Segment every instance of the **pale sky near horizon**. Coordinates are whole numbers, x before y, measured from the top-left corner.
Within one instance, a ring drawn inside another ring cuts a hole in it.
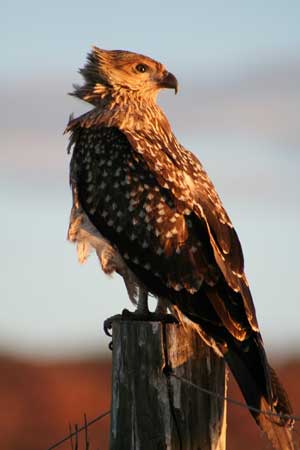
[[[67,181],[68,159],[65,150],[67,139],[62,135],[69,113],[84,111],[85,106],[66,96],[74,82],[80,80],[76,72],[83,64],[87,52],[93,44],[106,48],[123,48],[150,55],[165,63],[180,80],[180,93],[176,98],[169,92],[162,96],[162,101],[180,140],[201,158],[213,179],[238,230],[244,249],[247,269],[265,342],[273,352],[285,351],[298,352],[300,341],[300,315],[298,283],[300,272],[297,256],[300,250],[299,168],[300,164],[298,121],[300,110],[300,26],[300,5],[299,1],[205,2],[198,1],[184,2],[108,2],[90,1],[88,7],[82,3],[53,1],[47,5],[29,0],[25,3],[7,2],[2,7],[0,50],[1,140],[0,158],[1,242],[2,256],[0,260],[0,350],[28,355],[51,356],[85,354],[107,344],[100,327],[104,318],[129,305],[121,280],[116,276],[110,281],[100,273],[94,256],[83,268],[78,265],[74,248],[65,239],[71,199]]]

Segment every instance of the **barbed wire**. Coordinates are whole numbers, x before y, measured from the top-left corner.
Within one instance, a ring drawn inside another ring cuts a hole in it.
[[[96,417],[87,423],[85,415],[85,423],[82,427],[78,428],[77,425],[74,432],[70,432],[69,435],[66,436],[59,441],[54,444],[46,450],[52,450],[60,446],[60,445],[70,439],[72,444],[72,438],[78,436],[78,435],[81,431],[85,430],[85,434],[86,432],[88,427],[107,416],[111,413],[111,410],[109,410]]]
[[[296,421],[300,421],[300,416],[289,415],[287,414],[277,413],[270,411],[261,410],[255,407],[223,395],[216,392],[200,386],[185,378],[177,375],[171,370],[169,375],[177,379],[182,382],[191,386],[198,390],[207,394],[228,402],[235,405],[254,412],[268,416],[278,417],[279,418],[290,419]]]
[[[296,421],[300,421],[300,416],[289,415],[285,414],[277,413],[270,411],[265,411],[232,398],[218,393],[209,389],[203,387],[183,377],[178,375],[171,370],[167,372],[167,376],[173,377],[179,381],[188,385],[208,395],[213,396],[220,399],[232,404],[251,411],[268,416],[281,418],[288,419]],[[95,418],[88,422],[85,415],[85,421],[84,425],[79,428],[76,425],[75,431],[71,432],[66,436],[51,446],[46,450],[53,450],[58,447],[66,441],[71,440],[71,444],[74,436],[77,438],[78,434],[82,431],[87,432],[88,427],[99,421],[110,414],[112,410],[108,410]]]

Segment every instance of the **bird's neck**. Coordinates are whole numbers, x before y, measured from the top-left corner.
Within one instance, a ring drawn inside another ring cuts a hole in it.
[[[172,141],[175,139],[170,125],[163,111],[156,102],[156,94],[152,92],[139,92],[120,87],[116,89],[99,90],[97,102],[93,101],[95,108],[77,119],[73,119],[69,124],[67,130],[72,129],[75,125],[79,123],[83,126],[99,126],[116,127],[127,134],[138,136],[142,134],[144,138],[147,136],[152,137],[155,135],[164,139],[164,141]],[[85,101],[90,101],[86,97]]]
[[[105,107],[105,109],[110,111],[112,118],[120,129],[125,131],[135,131],[149,129],[154,123],[163,121],[167,123],[170,129],[170,126],[162,110],[157,103],[156,100],[157,93],[149,92],[142,92],[129,90],[125,88],[120,88],[110,93],[110,100]]]

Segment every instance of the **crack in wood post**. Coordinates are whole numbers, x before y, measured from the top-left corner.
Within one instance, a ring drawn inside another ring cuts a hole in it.
[[[225,383],[225,363],[207,347],[193,330],[184,330],[182,326],[175,324],[162,324],[158,322],[116,321],[113,325],[113,362],[112,375],[113,381],[110,444],[110,450],[225,450],[226,424],[224,401],[205,394],[171,376],[172,373],[224,395]]]

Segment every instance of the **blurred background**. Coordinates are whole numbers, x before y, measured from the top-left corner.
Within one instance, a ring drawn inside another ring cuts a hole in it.
[[[1,9],[0,118],[1,142],[0,157],[1,245],[0,326],[0,392],[6,406],[0,413],[0,437],[5,450],[46,449],[67,431],[68,423],[82,422],[84,411],[92,418],[109,406],[110,360],[108,341],[102,330],[103,319],[129,305],[122,281],[116,276],[110,279],[103,275],[93,255],[85,266],[78,265],[75,248],[66,239],[71,200],[68,179],[69,156],[66,151],[68,139],[63,133],[70,113],[80,114],[90,108],[67,94],[80,79],[77,70],[84,64],[86,55],[93,44],[106,49],[127,49],[148,55],[162,62],[179,79],[180,91],[176,98],[170,91],[160,94],[159,101],[168,116],[179,140],[200,158],[217,188],[242,241],[248,275],[266,348],[287,386],[296,413],[300,413],[299,363],[300,325],[299,263],[300,243],[299,120],[300,104],[300,3],[296,0],[251,1],[195,1],[108,2],[90,0],[89,4],[52,0],[51,4],[29,0],[25,2],[3,2]],[[267,448],[268,444],[249,420],[244,431],[251,430],[249,449]],[[248,415],[235,408],[231,413],[230,450],[240,449],[234,421]],[[107,448],[107,428],[109,419],[95,431],[92,450]],[[243,449],[248,442],[243,434]]]

